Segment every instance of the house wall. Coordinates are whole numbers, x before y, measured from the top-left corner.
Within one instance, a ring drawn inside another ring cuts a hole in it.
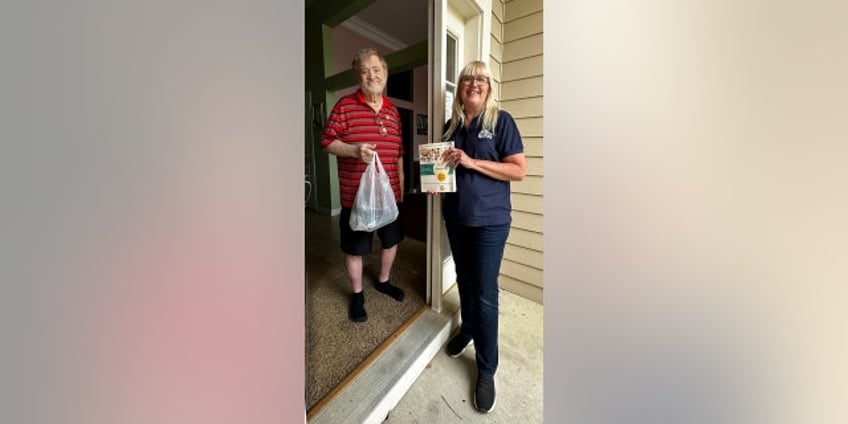
[[[510,112],[516,120],[524,142],[527,165],[526,177],[523,181],[512,183],[513,222],[501,269],[500,284],[502,288],[542,303],[543,299],[544,240],[543,217],[543,112],[543,63],[542,22],[543,0],[495,0],[492,7],[491,44],[489,60],[495,76],[495,88],[502,108]]]

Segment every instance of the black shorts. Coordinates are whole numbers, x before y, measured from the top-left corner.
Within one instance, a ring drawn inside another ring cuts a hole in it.
[[[356,231],[352,230],[349,223],[351,211],[351,208],[342,208],[339,220],[341,246],[341,250],[348,255],[360,256],[364,256],[372,253],[373,236],[374,232]],[[400,213],[397,219],[391,223],[375,231],[379,237],[383,249],[391,248],[401,242],[404,238]]]

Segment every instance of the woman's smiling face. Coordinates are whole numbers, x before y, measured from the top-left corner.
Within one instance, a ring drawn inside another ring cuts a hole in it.
[[[460,78],[460,94],[464,107],[468,110],[479,112],[484,108],[489,94],[490,86],[490,79],[483,75],[467,75]]]

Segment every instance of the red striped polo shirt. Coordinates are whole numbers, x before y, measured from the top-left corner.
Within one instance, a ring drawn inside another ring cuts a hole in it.
[[[400,185],[398,163],[403,158],[403,147],[401,135],[401,123],[399,114],[393,103],[384,95],[382,107],[379,112],[375,112],[366,102],[360,89],[355,92],[344,96],[335,104],[324,129],[320,146],[325,149],[332,141],[337,139],[349,144],[364,143],[376,143],[378,155],[394,189],[396,201],[400,200]],[[360,159],[349,157],[337,157],[341,207],[352,208],[362,174],[368,165]],[[382,126],[387,130],[385,136],[381,132]]]

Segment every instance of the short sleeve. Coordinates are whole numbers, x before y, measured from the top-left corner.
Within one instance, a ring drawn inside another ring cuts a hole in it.
[[[496,134],[498,143],[496,147],[500,158],[504,158],[516,154],[524,152],[523,142],[516,123],[512,117],[508,112],[501,110],[499,114]]]
[[[325,148],[335,140],[340,139],[345,132],[346,128],[345,122],[342,116],[341,106],[341,102],[337,102],[330,114],[324,128],[320,144],[321,148]]]

